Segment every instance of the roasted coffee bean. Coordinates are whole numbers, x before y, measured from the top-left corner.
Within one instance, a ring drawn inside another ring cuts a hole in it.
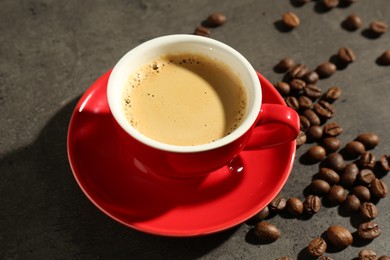
[[[356,30],[360,28],[362,24],[362,21],[360,17],[356,15],[352,14],[347,17],[344,23],[348,30]]]
[[[370,221],[368,222],[367,222],[360,224],[357,231],[360,238],[368,240],[371,240],[377,237],[381,234],[381,231],[377,223],[373,222],[374,221]]]
[[[297,97],[292,96],[288,96],[285,100],[287,106],[288,106],[297,111],[299,108],[299,104],[297,99],[295,98]]]
[[[335,116],[335,110],[331,104],[323,100],[320,100],[318,103],[314,104],[313,109],[317,114],[320,118],[329,119]]]
[[[345,186],[349,187],[354,185],[356,181],[358,173],[359,173],[359,169],[355,163],[350,163],[346,165],[341,175],[340,176],[340,183],[344,186]]]
[[[337,172],[341,172],[344,168],[345,166],[345,162],[342,156],[338,153],[330,153],[327,157],[324,162],[324,166],[331,169],[335,170]]]
[[[306,85],[306,82],[300,79],[294,79],[292,80],[291,80],[289,84],[290,84],[291,89],[295,92],[299,92],[303,90]]]
[[[352,191],[354,195],[356,195],[359,199],[362,202],[366,202],[370,201],[371,197],[371,195],[370,191],[367,187],[362,185],[357,185],[359,186],[354,187]]]
[[[325,149],[322,146],[316,145],[308,149],[307,154],[306,152],[307,158],[310,162],[318,162],[322,160],[326,157],[326,153]]]
[[[318,73],[314,71],[309,71],[311,72],[306,73],[304,77],[305,82],[308,84],[314,84],[318,82],[319,78],[319,77]]]
[[[303,78],[306,73],[307,73],[308,69],[306,65],[302,64],[296,64],[290,69],[289,73],[290,77],[295,78]]]
[[[300,131],[296,139],[296,146],[298,147],[304,144],[305,143],[306,143],[307,138],[305,133],[306,132]]]
[[[311,194],[319,196],[321,196],[329,192],[330,188],[330,187],[329,183],[323,180],[319,179],[316,179],[311,182],[310,187]]]
[[[278,196],[272,200],[268,206],[269,206],[270,210],[271,210],[275,212],[281,212],[285,209],[286,205],[286,199],[284,197]]]
[[[318,86],[311,84],[307,84],[303,91],[304,91],[305,95],[311,99],[314,100],[318,99],[322,95],[322,91]]]
[[[375,252],[373,250],[369,249],[364,249],[360,251],[358,257],[359,260],[377,260],[377,256]]]
[[[381,55],[378,59],[381,64],[384,65],[390,65],[390,49],[387,50],[383,53]]]
[[[322,256],[317,259],[319,260],[334,260],[334,259],[328,256]]]
[[[341,88],[335,86],[330,88],[329,88],[325,93],[322,98],[324,100],[331,103],[339,99],[342,93],[342,92]]]
[[[320,119],[316,113],[312,110],[310,109],[308,109],[304,111],[303,114],[310,122],[310,124],[311,126],[316,125],[320,125],[321,123]]]
[[[194,32],[195,36],[196,35],[202,36],[209,37],[210,35],[211,34],[209,29],[205,27],[201,26],[197,26]]]
[[[324,135],[330,137],[335,137],[339,135],[343,132],[343,128],[336,122],[330,122],[323,126]]]
[[[315,257],[318,257],[322,255],[326,252],[327,246],[327,244],[323,238],[319,237],[317,237],[310,241],[309,245],[307,247],[309,254]]]
[[[339,2],[339,0],[323,0],[323,2],[322,2],[324,7],[328,9],[330,9],[338,6]]]
[[[268,242],[272,242],[277,240],[280,236],[281,234],[278,228],[273,224],[269,222],[263,221],[262,221],[257,224],[256,225],[254,230],[256,235],[260,240]]]
[[[286,72],[292,68],[295,64],[295,61],[291,58],[283,58],[283,59],[279,61],[279,62],[275,67],[278,72]]]
[[[369,27],[372,33],[377,34],[382,34],[388,31],[388,26],[386,22],[382,21],[374,21],[370,23],[370,27]]]
[[[336,152],[341,146],[341,141],[335,137],[328,137],[324,139],[323,138],[322,145],[328,153]]]
[[[390,260],[390,256],[384,256],[386,255],[379,257],[378,260]]]
[[[303,201],[304,210],[308,213],[312,215],[319,212],[319,211],[321,207],[321,201],[319,197],[314,195],[308,195],[305,199],[304,203]]]
[[[342,61],[346,63],[351,63],[355,61],[356,60],[356,56],[352,49],[347,47],[343,47],[338,50],[338,56],[340,59]]]
[[[352,141],[348,143],[347,144],[345,148],[345,149],[348,155],[354,158],[355,158],[361,155],[366,152],[365,147],[361,142],[357,141]]]
[[[367,151],[368,150],[375,148],[378,145],[380,140],[378,136],[376,134],[372,133],[362,133],[364,134],[360,134],[355,140],[360,142],[363,143]]]
[[[382,155],[380,159],[380,163],[381,167],[384,171],[389,171],[390,169],[390,155]]]
[[[306,96],[302,95],[298,97],[298,101],[300,109],[303,111],[307,109],[311,109],[313,105],[313,103],[311,99]]]
[[[363,219],[367,220],[371,220],[375,219],[378,215],[378,210],[376,206],[373,203],[369,202],[365,202],[361,204],[360,208],[360,212]]]
[[[367,186],[373,181],[376,177],[374,173],[371,169],[363,169],[361,170],[360,170],[357,176],[357,180],[358,180],[360,184]]]
[[[353,239],[352,235],[349,230],[342,226],[338,225],[334,225],[334,226],[329,227],[326,232],[327,237],[329,241],[334,247],[339,248],[344,248],[352,244],[353,240]]]
[[[331,186],[331,187],[328,193],[327,194],[328,199],[330,203],[338,205],[345,201],[347,194],[345,190],[342,186],[336,184],[336,185]]]
[[[214,27],[222,25],[226,22],[227,19],[225,15],[221,13],[217,12],[210,14],[207,19],[207,24]]]
[[[359,210],[361,205],[361,203],[359,199],[356,195],[352,194],[349,194],[344,202],[345,208],[350,212],[355,212]]]
[[[359,166],[362,168],[373,169],[375,167],[376,159],[374,154],[370,152],[364,152],[360,157],[359,162]]]
[[[261,210],[261,211],[257,213],[255,217],[260,220],[264,220],[265,219],[269,216],[270,212],[269,207],[267,206],[265,207]]]
[[[321,139],[323,135],[323,128],[321,126],[315,125],[316,126],[311,126],[307,129],[306,134],[308,139],[312,141],[316,141]]]
[[[305,116],[301,115],[299,116],[300,120],[300,130],[306,132],[310,127],[310,122]]]
[[[292,215],[296,217],[300,216],[302,214],[304,207],[302,202],[298,198],[292,197],[287,200],[286,207],[287,212],[288,212]]]
[[[373,195],[378,198],[382,198],[386,197],[388,192],[388,188],[386,184],[381,180],[376,178],[370,184],[370,190]]]
[[[282,19],[283,23],[287,26],[291,28],[293,28],[298,27],[300,23],[300,19],[299,18],[295,13],[291,12],[287,12],[283,14]]]
[[[336,65],[330,62],[326,62],[320,65],[316,68],[316,72],[317,72],[320,78],[325,78],[329,77],[335,73],[337,69]]]
[[[280,81],[275,84],[274,85],[278,92],[283,96],[285,96],[289,94],[291,89],[289,84],[285,82]]]
[[[330,184],[336,184],[340,181],[340,177],[338,173],[333,170],[328,168],[323,167],[319,169],[318,177],[323,180],[324,180]]]

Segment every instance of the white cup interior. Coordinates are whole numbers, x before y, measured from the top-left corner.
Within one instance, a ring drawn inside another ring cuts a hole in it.
[[[225,44],[209,38],[193,35],[186,35],[173,35],[165,36],[153,39],[142,44],[131,50],[122,57],[113,69],[108,82],[107,93],[108,103],[111,111],[115,119],[124,130],[134,138],[147,145],[162,150],[176,152],[197,152],[211,150],[225,145],[235,140],[244,134],[254,123],[260,111],[262,97],[260,83],[255,71],[248,61],[237,51]],[[227,136],[210,143],[192,146],[183,146],[167,144],[152,139],[142,134],[133,127],[126,119],[122,106],[123,90],[131,74],[144,65],[149,63],[159,57],[171,53],[182,53],[180,52],[198,53],[217,60],[227,65],[241,80],[246,90],[248,103],[245,118],[239,127]]]

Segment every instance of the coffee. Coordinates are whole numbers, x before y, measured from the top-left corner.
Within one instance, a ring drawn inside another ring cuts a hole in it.
[[[191,146],[209,143],[224,137],[236,129],[242,122],[246,112],[247,99],[245,89],[241,81],[230,69],[226,64],[199,54],[185,53],[179,53],[162,56],[140,68],[130,76],[129,81],[124,91],[123,106],[127,119],[133,127],[146,136],[162,143],[185,146]]]

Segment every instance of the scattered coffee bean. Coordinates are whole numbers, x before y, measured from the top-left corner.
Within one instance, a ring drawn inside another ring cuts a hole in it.
[[[376,178],[370,184],[370,190],[373,195],[378,198],[384,198],[386,197],[388,192],[388,188],[386,184],[381,180]]]
[[[295,28],[299,26],[300,22],[300,20],[298,16],[295,13],[291,12],[287,12],[283,14],[282,19],[283,23],[287,26],[291,28]]]
[[[347,17],[344,23],[348,30],[356,30],[360,28],[362,24],[362,21],[360,17],[356,15],[352,14]]]
[[[374,221],[370,221],[368,222],[367,222],[360,224],[357,231],[360,238],[367,240],[371,240],[377,237],[381,234],[381,231],[377,223],[373,222]]]
[[[314,104],[313,109],[318,115],[321,118],[328,119],[332,118],[335,114],[335,110],[331,104],[323,100],[320,100],[318,103]]]
[[[310,127],[310,122],[305,116],[301,115],[299,116],[300,120],[300,130],[306,132],[307,132],[307,131]]]
[[[342,156],[338,153],[330,153],[327,157],[324,162],[324,166],[325,166],[328,168],[335,170],[336,172],[340,172],[344,169],[345,165],[345,162]]]
[[[308,84],[314,84],[318,82],[319,78],[319,77],[318,73],[314,71],[309,71],[311,72],[306,73],[304,77],[305,82]]]
[[[264,220],[265,219],[269,216],[270,212],[269,207],[267,206],[265,207],[261,210],[261,211],[257,213],[255,217],[260,220]]]
[[[311,109],[313,105],[313,103],[311,99],[306,96],[302,95],[298,97],[299,108],[303,111],[307,109]]]
[[[285,96],[289,94],[290,92],[290,85],[288,83],[280,81],[275,84],[274,85],[278,92],[283,96]]]
[[[306,73],[307,73],[308,69],[306,65],[302,64],[296,64],[290,69],[289,73],[290,77],[295,78],[303,78]]]
[[[321,161],[326,157],[326,153],[325,149],[322,146],[316,145],[308,149],[307,154],[306,152],[307,158],[310,162],[317,162]]]
[[[285,100],[287,106],[288,106],[297,111],[299,108],[299,104],[297,98],[293,96],[288,96]]]
[[[357,178],[358,172],[359,174],[359,169],[355,163],[350,163],[346,165],[341,175],[340,176],[340,183],[345,186],[349,187],[354,185]]]
[[[269,209],[275,212],[281,212],[285,209],[286,205],[286,199],[284,197],[278,196],[272,200],[268,206],[269,206]]]
[[[314,195],[308,195],[303,203],[304,209],[306,212],[312,215],[319,212],[319,211],[321,207],[321,201],[319,197]]]
[[[311,84],[307,84],[305,88],[303,90],[306,96],[313,100],[315,100],[322,96],[322,90],[318,86]]]
[[[339,0],[323,0],[323,2],[322,2],[324,7],[328,9],[330,9],[338,6],[339,2]]]
[[[364,220],[371,220],[375,219],[378,215],[378,210],[376,206],[373,203],[369,202],[363,202],[360,207],[360,211],[361,215]]]
[[[263,241],[270,242],[276,241],[280,236],[281,234],[278,228],[273,224],[269,222],[263,221],[262,221],[255,225],[255,233],[258,238]]]
[[[338,136],[339,135],[343,132],[343,128],[336,122],[330,122],[332,123],[327,123],[323,128],[324,134],[325,136],[334,137]]]
[[[345,62],[346,63],[351,63],[355,61],[356,60],[356,56],[352,49],[347,47],[343,47],[338,50],[338,55],[341,61]]]
[[[370,27],[369,27],[372,33],[373,32],[375,34],[382,34],[388,31],[388,26],[386,22],[382,21],[374,21],[370,23]]]
[[[355,212],[359,210],[361,205],[361,203],[359,199],[356,195],[352,194],[349,194],[344,202],[345,208],[350,212]]]
[[[360,251],[358,257],[359,260],[375,260],[377,259],[377,255],[376,254],[373,250],[369,249],[364,249]]]
[[[383,65],[390,65],[390,49],[387,50],[383,53],[382,54],[379,58],[379,62]]]
[[[316,179],[311,182],[310,187],[311,194],[319,196],[321,196],[329,192],[330,188],[330,187],[329,183],[323,180],[319,179]]]
[[[227,19],[225,15],[221,13],[217,12],[210,14],[207,19],[207,24],[214,27],[222,25],[226,22]]]
[[[321,139],[323,135],[323,128],[321,126],[315,125],[316,126],[311,126],[307,129],[306,134],[308,139],[312,141],[316,141]],[[324,147],[325,151],[327,150]]]
[[[341,146],[341,141],[335,137],[328,137],[324,139],[323,138],[322,145],[328,153],[336,152]]]
[[[363,143],[367,151],[368,150],[375,148],[378,145],[380,140],[378,136],[376,134],[372,133],[362,133],[364,134],[360,134],[355,140],[360,142]]]
[[[287,200],[286,207],[287,212],[288,212],[292,215],[296,217],[300,216],[302,214],[304,207],[302,202],[298,198],[292,197]]]
[[[359,166],[362,168],[373,169],[375,167],[376,159],[374,154],[370,152],[364,152],[360,157],[359,162]]]
[[[319,260],[332,260],[334,259],[328,256],[322,256],[317,259]]]
[[[390,155],[386,154],[388,155],[382,155],[380,159],[380,163],[381,167],[384,171],[389,171],[390,169]]]
[[[342,226],[338,225],[334,225],[334,226],[329,227],[326,232],[327,237],[329,241],[334,247],[339,248],[344,248],[352,244],[353,240],[353,239],[352,235],[349,230]]]
[[[310,109],[308,109],[304,111],[303,114],[310,122],[310,124],[311,126],[316,125],[320,125],[321,123],[320,119],[316,113],[312,110]]]
[[[328,168],[323,167],[321,168],[320,168],[318,176],[320,179],[324,180],[330,184],[336,184],[340,181],[340,177],[338,173],[333,170]]]
[[[295,64],[295,61],[291,58],[283,58],[283,59],[279,61],[279,62],[275,67],[278,72],[286,72],[292,68]]]
[[[201,26],[197,26],[194,32],[195,36],[196,35],[208,37],[210,36],[210,30],[208,28]]]
[[[378,260],[390,260],[390,256],[384,256],[386,255],[379,257]]]
[[[306,143],[307,138],[305,133],[306,132],[300,131],[296,139],[296,146],[298,147],[304,144],[305,143]]]
[[[357,180],[358,180],[360,184],[367,186],[373,181],[376,177],[374,173],[371,169],[363,169],[361,170],[360,170],[357,176]]]
[[[345,190],[342,186],[336,184],[332,186],[327,194],[328,199],[330,203],[337,205],[343,203],[345,200],[347,196],[347,194]]]
[[[335,86],[330,88],[325,92],[325,93],[322,98],[324,100],[330,103],[331,103],[337,100],[341,97],[342,92],[341,88]]]
[[[302,91],[306,85],[306,82],[300,79],[294,79],[289,82],[291,83],[289,83],[292,90],[297,93],[298,92]]]
[[[345,149],[349,156],[355,158],[361,155],[366,152],[365,147],[361,142],[357,141],[352,141],[348,143],[347,144],[345,148]]]
[[[323,238],[319,237],[317,237],[310,241],[309,245],[307,247],[309,254],[315,257],[318,257],[322,255],[326,252],[327,246],[327,244]]]
[[[367,187],[362,185],[357,185],[359,186],[354,187],[352,191],[354,195],[356,195],[359,199],[362,202],[366,202],[370,201],[371,197],[371,195],[370,191]]]
[[[329,77],[335,73],[337,69],[336,65],[330,62],[326,62],[320,65],[316,68],[316,72],[317,72],[320,78],[325,78]]]

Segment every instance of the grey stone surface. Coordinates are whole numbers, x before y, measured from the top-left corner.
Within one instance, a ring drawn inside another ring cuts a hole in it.
[[[230,230],[208,236],[192,238],[169,238],[150,235],[133,230],[116,223],[92,205],[76,184],[67,160],[66,147],[67,128],[72,111],[82,93],[103,73],[113,66],[123,54],[140,43],[158,36],[176,33],[191,33],[211,12],[221,11],[229,18],[223,27],[212,29],[212,37],[231,45],[249,59],[253,66],[273,82],[279,81],[283,76],[274,72],[273,67],[282,57],[289,56],[313,68],[335,55],[340,47],[349,46],[356,52],[357,60],[328,79],[320,81],[318,85],[324,89],[337,85],[343,89],[342,99],[335,104],[337,114],[334,120],[340,122],[345,130],[341,137],[344,144],[362,132],[373,131],[381,137],[381,143],[373,152],[378,156],[390,152],[390,67],[376,65],[376,58],[390,46],[390,31],[376,39],[367,37],[366,30],[371,20],[383,20],[390,24],[390,4],[389,0],[359,1],[347,7],[339,7],[324,13],[317,0],[300,7],[294,6],[295,1],[269,1],[265,0],[217,1],[195,0],[186,1],[118,0],[110,1],[0,0],[0,178],[0,259],[273,259],[285,255],[298,259],[308,259],[304,249],[312,238],[321,234],[332,224],[341,224],[354,232],[358,220],[342,214],[338,207],[323,207],[319,213],[307,221],[278,215],[269,220],[280,228],[283,237],[271,244],[251,243],[248,234],[252,227],[251,223],[244,223]],[[377,221],[383,231],[380,237],[366,244],[356,244],[341,251],[332,250],[327,254],[336,259],[354,259],[362,248],[372,248],[379,255],[390,254],[389,197],[378,202],[379,214]],[[293,171],[281,193],[286,197],[304,198],[302,192],[318,169],[318,165],[302,165],[298,159],[311,144],[298,149]],[[293,31],[285,32],[278,30],[278,22],[285,11],[295,11],[301,19],[301,25]],[[345,31],[339,24],[352,12],[362,17],[363,27],[355,32]],[[390,185],[390,178],[387,174],[382,179]]]

